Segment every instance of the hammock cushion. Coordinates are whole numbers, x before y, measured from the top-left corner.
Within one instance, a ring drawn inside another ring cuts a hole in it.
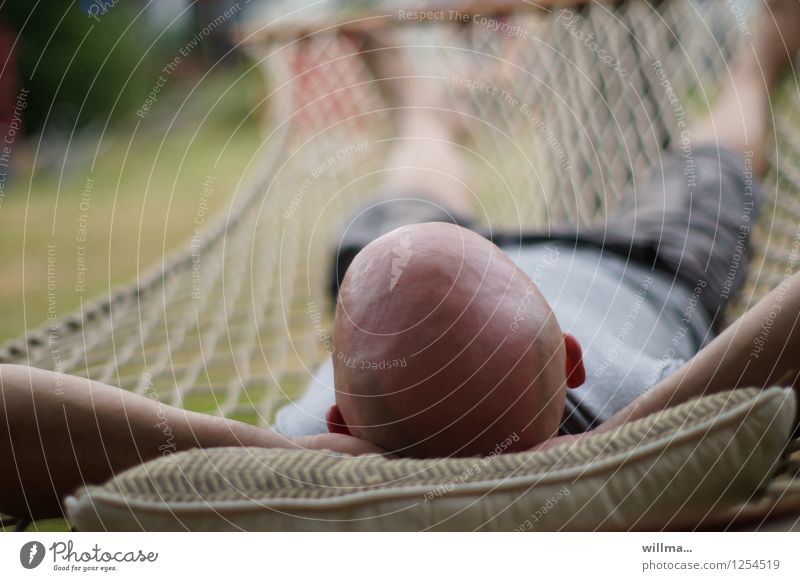
[[[795,401],[792,391],[772,388],[767,390],[743,389],[700,398],[610,431],[542,451],[465,459],[388,460],[378,456],[353,457],[324,452],[236,448],[194,450],[156,460],[124,472],[101,486],[86,487],[65,501],[69,519],[80,530],[247,530],[270,531],[307,530],[610,530],[684,528],[698,522],[710,511],[723,510],[750,497],[772,473],[788,439],[794,419]]]

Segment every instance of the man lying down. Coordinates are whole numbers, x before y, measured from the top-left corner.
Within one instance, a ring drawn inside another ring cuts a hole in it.
[[[561,227],[539,234],[475,233],[468,182],[457,146],[459,119],[441,113],[450,109],[441,92],[419,80],[393,87],[401,110],[400,127],[409,139],[399,140],[392,158],[394,169],[378,196],[349,221],[337,252],[333,293],[338,299],[330,356],[299,401],[283,407],[276,418],[275,430],[292,437],[328,432],[355,436],[396,454],[423,457],[489,454],[510,437],[515,452],[620,423],[711,390],[712,385],[731,388],[732,371],[718,366],[723,355],[755,351],[742,359],[760,386],[767,375],[760,346],[739,327],[686,366],[680,368],[716,336],[729,301],[746,276],[749,234],[761,198],[753,177],[761,167],[770,87],[785,63],[787,51],[775,40],[789,33],[767,17],[753,43],[737,58],[735,71],[709,120],[691,128],[680,151],[667,151],[649,180],[622,198],[629,203],[592,228]],[[391,64],[378,63],[387,78],[410,78],[409,71],[399,70],[402,55],[383,49]],[[777,3],[769,7],[786,18],[783,27],[798,27],[798,3]],[[756,325],[764,313],[762,305],[750,315]],[[788,324],[796,314],[783,311]],[[766,85],[758,65],[766,66]]]
[[[631,203],[592,228],[559,228],[541,234],[482,236],[473,229],[472,196],[457,140],[462,130],[437,81],[427,78],[411,82],[400,50],[380,49],[370,64],[392,86],[401,134],[387,168],[382,194],[347,224],[337,255],[334,291],[338,296],[331,355],[299,401],[279,411],[275,431],[164,405],[164,419],[171,428],[177,449],[246,446],[330,450],[351,454],[380,453],[411,457],[471,456],[542,448],[610,429],[698,396],[743,386],[796,385],[800,345],[800,275],[793,275],[717,336],[728,300],[744,281],[749,231],[761,198],[750,174],[763,170],[763,145],[768,132],[769,91],[800,43],[800,4],[795,0],[774,0],[742,55],[710,118],[691,129],[691,156],[668,151],[649,181],[627,196]],[[163,439],[148,398],[96,382],[18,365],[3,365],[0,374],[0,513],[39,518],[61,514],[60,500],[81,485],[102,482],[115,473],[159,456]]]

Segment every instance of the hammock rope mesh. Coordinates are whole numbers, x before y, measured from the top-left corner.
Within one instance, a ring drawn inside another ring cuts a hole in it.
[[[382,165],[392,144],[392,116],[379,85],[371,77],[354,37],[332,30],[311,30],[301,38],[278,40],[269,34],[281,22],[255,28],[247,41],[269,80],[264,138],[255,177],[232,193],[230,204],[214,223],[162,266],[73,313],[1,348],[0,362],[25,364],[88,377],[146,394],[167,403],[264,425],[270,422],[277,407],[297,396],[330,346],[331,305],[325,291],[331,247],[348,213],[379,186]],[[738,15],[724,2],[629,2],[522,11],[462,22],[399,23],[389,12],[375,17],[428,73],[440,76],[471,137],[464,150],[472,165],[480,218],[494,229],[518,230],[577,220],[583,224],[600,218],[619,203],[623,192],[660,164],[664,146],[681,144],[683,125],[705,114],[729,71],[730,55],[745,38]],[[776,98],[777,146],[771,152],[771,167],[764,188],[767,199],[756,234],[756,259],[738,308],[744,309],[795,267],[800,209],[798,90],[787,82]]]

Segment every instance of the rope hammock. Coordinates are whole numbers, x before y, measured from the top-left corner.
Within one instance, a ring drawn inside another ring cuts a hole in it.
[[[267,17],[245,34],[247,45],[270,82],[265,102],[269,111],[256,178],[231,194],[229,205],[212,226],[196,233],[183,250],[127,286],[0,348],[0,363],[19,363],[84,376],[157,398],[162,402],[264,425],[270,422],[277,407],[297,396],[329,348],[330,303],[325,291],[331,248],[348,212],[372,194],[381,180],[382,164],[392,144],[392,117],[378,83],[373,83],[353,35],[342,34],[340,26],[308,24],[313,7],[292,14],[305,28],[287,18]],[[464,19],[447,16],[422,22],[388,7],[351,16],[376,30],[392,30],[392,40],[408,45],[410,56],[428,71],[438,71],[467,127],[471,139],[463,152],[472,163],[481,220],[495,229],[518,230],[575,220],[586,224],[618,205],[622,193],[660,164],[664,146],[681,146],[685,125],[707,113],[729,71],[730,55],[747,35],[745,15],[725,2],[699,1],[588,3],[559,8],[563,3],[543,2],[508,13]],[[795,268],[800,220],[800,101],[796,85],[787,83],[776,95],[773,121],[777,135],[764,188],[767,198],[755,235],[755,261],[736,309],[743,310]]]

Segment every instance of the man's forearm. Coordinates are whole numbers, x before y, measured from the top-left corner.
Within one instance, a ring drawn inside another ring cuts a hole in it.
[[[2,365],[0,371],[0,513],[40,517],[58,515],[61,498],[83,484],[103,482],[119,471],[158,457],[190,448],[232,446],[295,447],[296,443],[271,431],[217,417],[189,412],[163,404],[153,397],[146,397],[85,379],[22,366]]]
[[[740,387],[764,387],[775,384],[796,386],[800,359],[800,272],[787,278],[682,367],[601,425],[598,430],[605,431],[699,396]]]

